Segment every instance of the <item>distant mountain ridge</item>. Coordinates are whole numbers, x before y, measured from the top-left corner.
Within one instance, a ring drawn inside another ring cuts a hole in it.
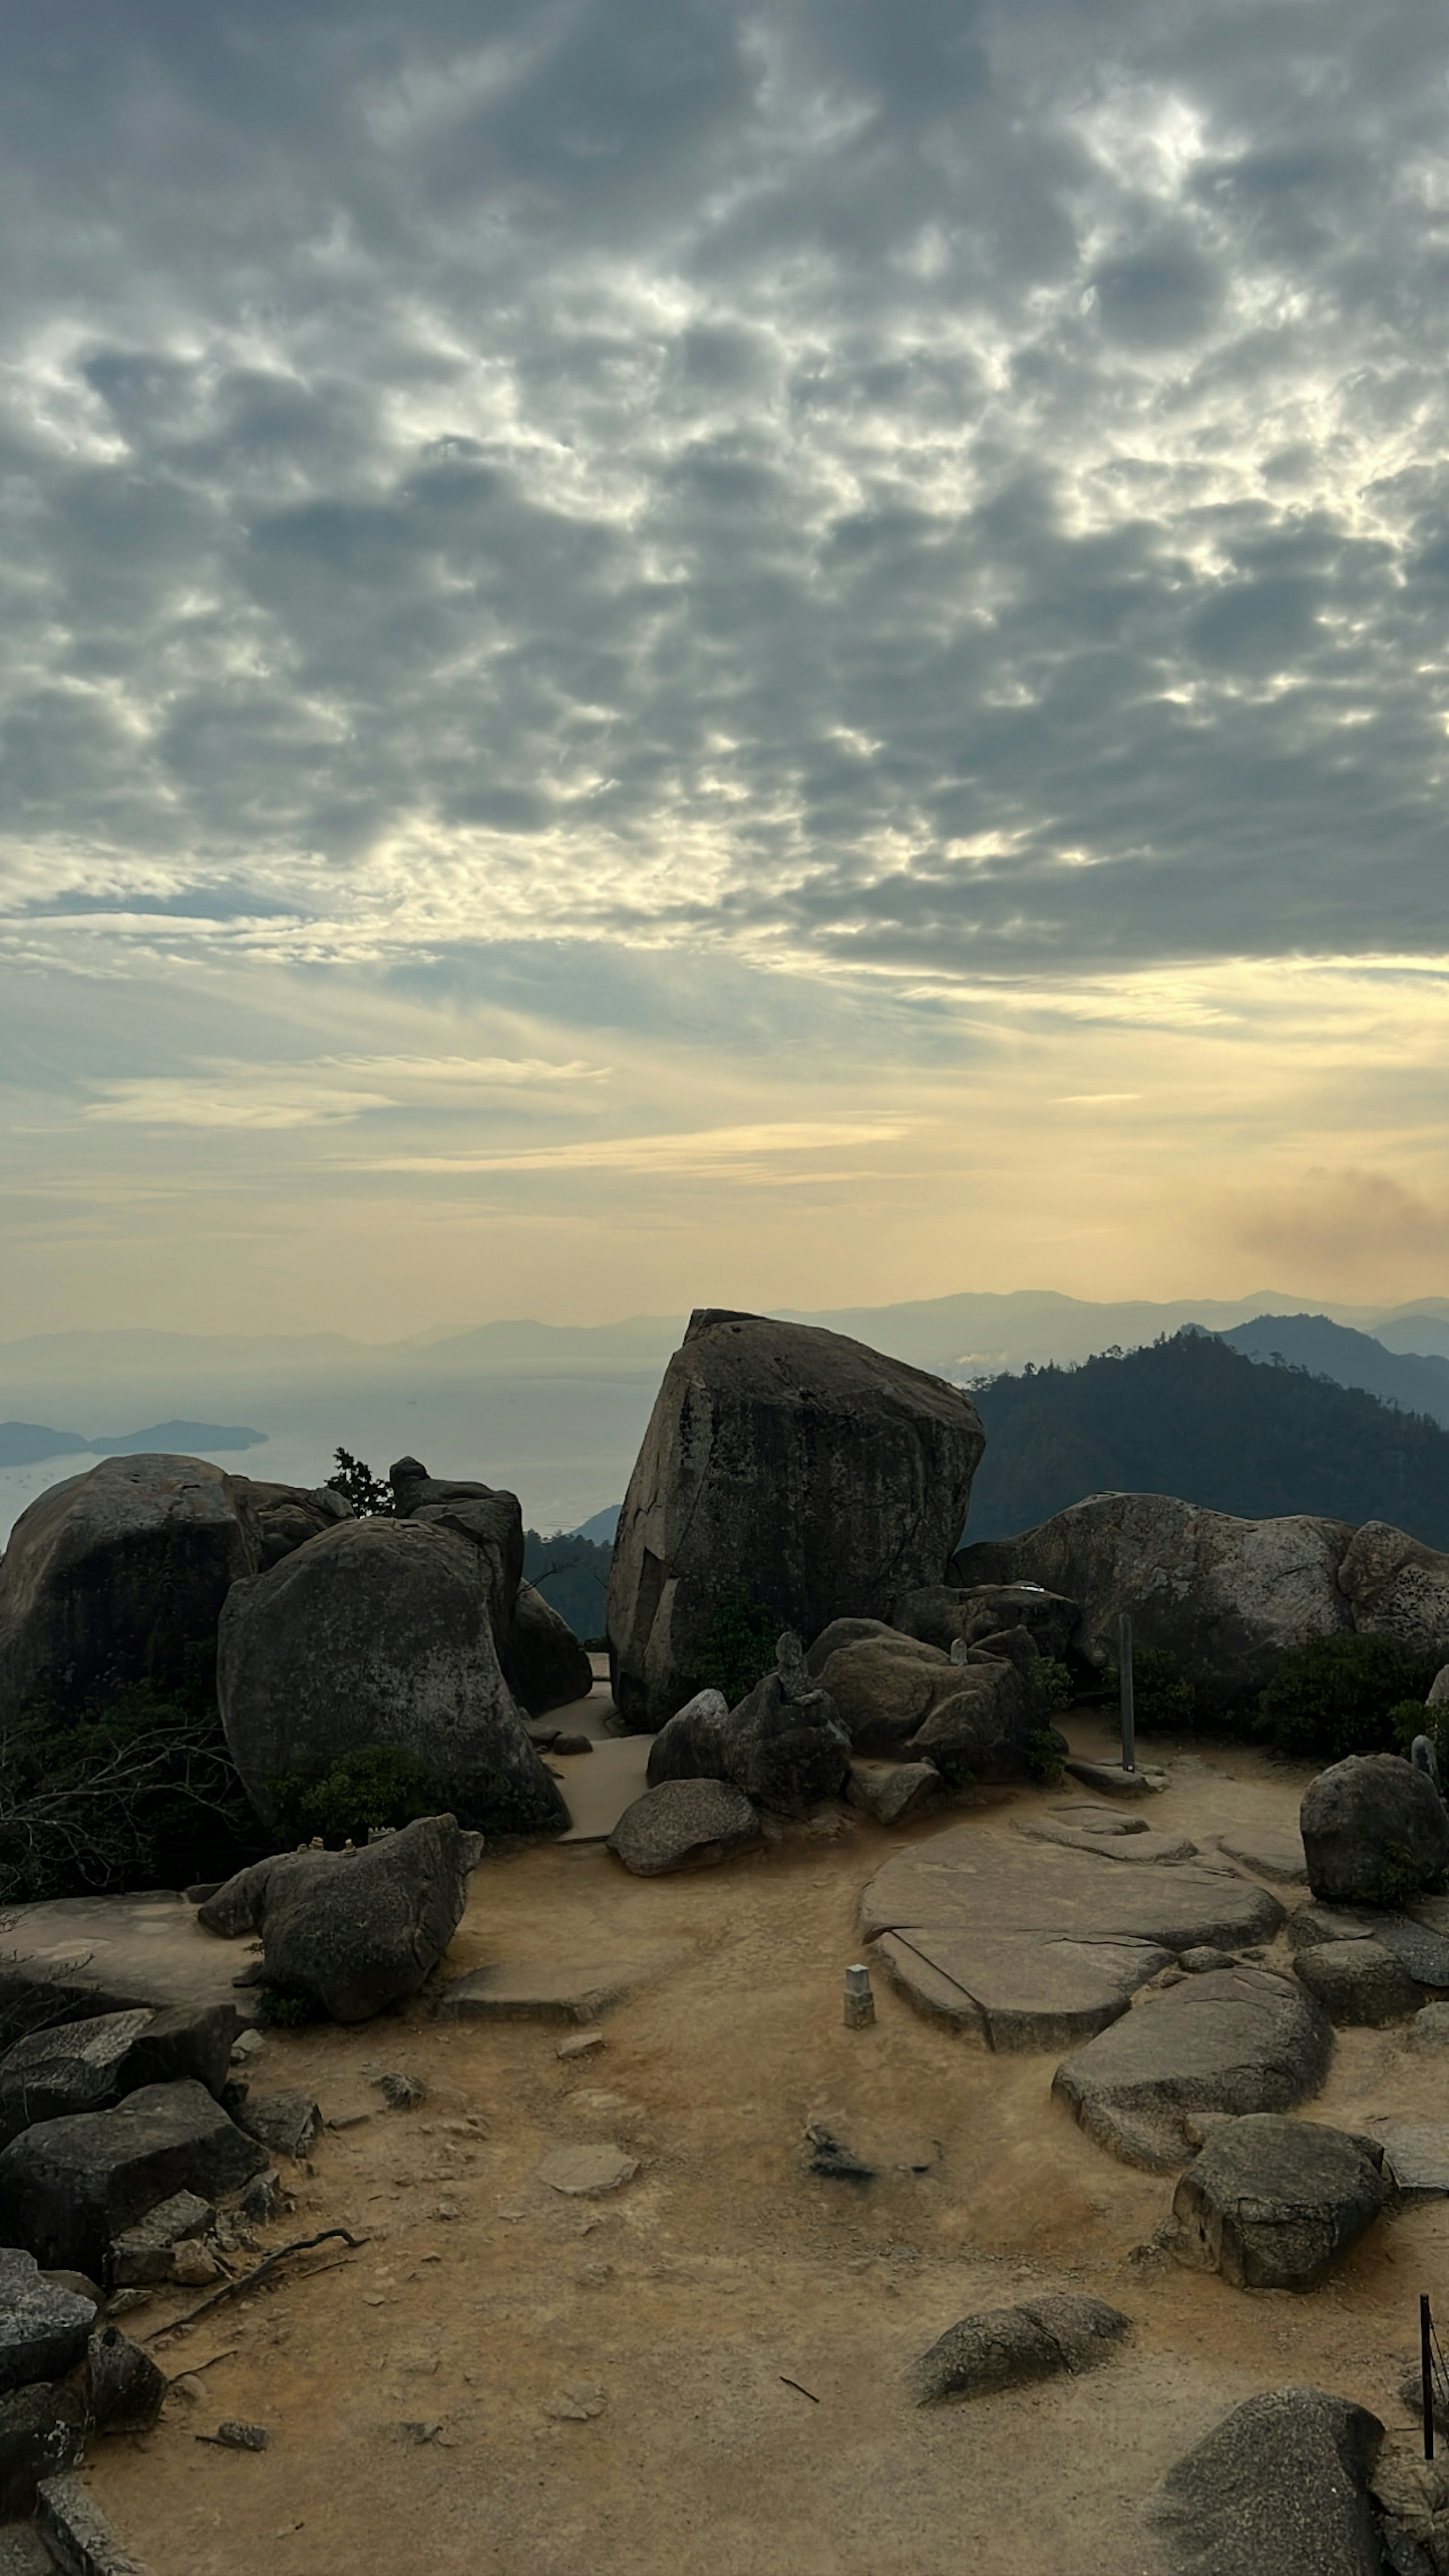
[[[127,1433],[86,1436],[14,1420],[0,1422],[0,1467],[15,1467],[81,1454],[108,1456],[153,1453],[186,1455],[213,1450],[238,1451],[266,1444],[268,1434],[245,1427],[190,1420],[172,1420]]]
[[[1338,1324],[1322,1314],[1264,1315],[1224,1332],[1220,1338],[1252,1360],[1270,1361],[1275,1355],[1344,1386],[1363,1389],[1407,1411],[1426,1413],[1442,1424],[1449,1424],[1449,1359],[1441,1355],[1393,1352],[1371,1335]]]
[[[1019,1533],[1094,1492],[1155,1491],[1250,1519],[1302,1512],[1350,1521],[1386,1520],[1435,1547],[1449,1547],[1449,1431],[1422,1413],[1397,1410],[1367,1391],[1340,1385],[1289,1363],[1277,1366],[1246,1356],[1222,1337],[1191,1330],[1130,1353],[1103,1353],[1076,1367],[1049,1366],[1001,1376],[973,1391],[989,1438],[973,1489],[967,1540]]]

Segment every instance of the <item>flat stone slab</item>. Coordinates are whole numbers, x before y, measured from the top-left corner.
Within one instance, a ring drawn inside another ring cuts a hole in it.
[[[1102,2030],[1121,2015],[1138,1989],[1173,1959],[1171,1950],[1144,1941],[1076,1940],[1049,1935],[1002,1935],[914,1928],[881,1936],[872,1947],[891,1979],[923,2013],[945,2021],[999,2053],[1069,2047]]]
[[[618,2188],[631,2179],[638,2170],[638,2160],[613,2144],[586,2144],[558,2149],[545,2156],[537,2167],[538,2179],[565,2196],[598,2197]]]
[[[1258,1876],[1280,1883],[1294,1885],[1307,1883],[1307,1866],[1300,1835],[1295,1831],[1244,1828],[1233,1830],[1218,1836],[1218,1846],[1225,1857]]]
[[[1300,1908],[1291,1919],[1289,1945],[1297,1952],[1316,1945],[1369,1939],[1389,1951],[1415,1984],[1449,1990],[1449,1935],[1415,1916],[1366,1908],[1333,1907],[1312,1903]]]
[[[233,1984],[244,1962],[234,1947],[199,1927],[195,1908],[177,1893],[155,1891],[111,1896],[77,1897],[7,1909],[0,1961],[0,2018],[9,2002],[38,1992],[45,2001],[61,2000],[69,2018],[149,2006],[232,2004],[244,2022],[256,2021],[256,1998]]]
[[[1124,2162],[1167,2173],[1188,2162],[1192,2150],[1187,2123],[1192,2114],[1205,2111],[1241,2114],[1289,2110],[1321,2087],[1334,2045],[1329,2021],[1294,1979],[1244,1965],[1194,1976],[1154,1994],[1058,2065],[1052,2092],[1067,2103],[1085,2131]]]
[[[1063,1823],[1076,1824],[1081,1830],[1109,1837],[1118,1837],[1139,1834],[1148,1830],[1145,1818],[1130,1809],[1115,1808],[1095,1800],[1062,1802],[1052,1805],[1051,1814]]]
[[[1449,2124],[1377,2118],[1368,2124],[1373,2136],[1383,2145],[1385,2165],[1400,2196],[1407,2199],[1449,2197]]]
[[[631,1959],[607,1959],[578,1964],[520,1962],[502,1963],[477,1969],[450,1982],[439,2003],[439,2018],[586,2024],[627,2001],[633,1992],[662,1973],[678,1959],[679,1951],[673,1947]]]
[[[1054,1842],[1066,1848],[1098,1850],[1106,1857],[1128,1863],[1178,1862],[1197,1856],[1198,1847],[1185,1836],[1142,1829],[1139,1833],[1109,1834],[1075,1827],[1063,1821],[1047,1818],[1015,1819],[1016,1829],[1031,1839]]]
[[[861,1893],[860,1922],[867,1937],[918,1926],[995,1935],[1017,1932],[1099,1940],[1149,1941],[1176,1953],[1191,1946],[1214,1945],[1233,1950],[1273,1939],[1285,1913],[1275,1897],[1230,1870],[1189,1862],[1131,1869],[1117,1865],[1122,1845],[1068,1848],[982,1831],[974,1821],[952,1825],[890,1858]]]
[[[1166,1776],[1159,1771],[1139,1768],[1127,1773],[1119,1763],[1098,1762],[1069,1756],[1062,1765],[1066,1774],[1081,1783],[1111,1796],[1136,1798],[1159,1793],[1167,1787]]]
[[[573,1756],[548,1753],[544,1758],[558,1781],[571,1818],[569,1829],[559,1839],[564,1845],[607,1841],[625,1812],[646,1789],[648,1756],[654,1739],[649,1735],[633,1735],[620,1738],[597,1738],[590,1754]]]

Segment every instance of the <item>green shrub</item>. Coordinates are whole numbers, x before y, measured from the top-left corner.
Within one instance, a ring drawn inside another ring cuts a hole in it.
[[[1059,1739],[1050,1727],[1033,1731],[1027,1738],[1024,1750],[1028,1777],[1037,1785],[1046,1787],[1055,1786],[1062,1776],[1063,1754]]]
[[[784,1622],[761,1601],[743,1580],[737,1580],[721,1599],[708,1632],[700,1664],[700,1686],[718,1689],[733,1709],[764,1675],[776,1666],[778,1640]]]
[[[170,1690],[140,1681],[84,1715],[31,1708],[0,1734],[0,1904],[225,1878],[261,1855],[268,1846],[229,1755],[213,1693],[214,1650],[191,1645]]]
[[[337,1471],[326,1480],[327,1488],[341,1494],[359,1517],[392,1515],[396,1506],[390,1481],[375,1478],[368,1464],[356,1458],[339,1446],[334,1452]]]
[[[536,1803],[511,1775],[477,1763],[439,1770],[401,1747],[370,1743],[350,1749],[329,1764],[270,1775],[266,1784],[275,1817],[276,1842],[283,1849],[314,1839],[364,1842],[369,1832],[386,1827],[399,1828],[421,1817],[450,1812],[464,1828],[487,1831],[491,1837],[540,1832]],[[568,1819],[561,1807],[553,1829],[564,1830]]]
[[[313,1998],[297,1989],[264,1981],[257,1990],[258,2020],[264,2026],[280,2028],[299,2028],[325,2017]]]
[[[1047,1721],[1064,1711],[1072,1704],[1074,1688],[1071,1672],[1066,1664],[1053,1657],[1042,1656],[1027,1669],[1027,1689],[1033,1711]]]
[[[1411,1731],[1431,1732],[1422,1703],[1441,1661],[1439,1654],[1419,1652],[1389,1636],[1343,1633],[1316,1637],[1279,1655],[1257,1703],[1258,1729],[1284,1757],[1335,1762],[1352,1754],[1400,1750],[1404,1711],[1413,1702],[1419,1721]]]

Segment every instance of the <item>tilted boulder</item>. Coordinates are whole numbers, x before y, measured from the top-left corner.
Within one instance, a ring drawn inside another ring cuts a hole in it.
[[[1319,2123],[1265,2114],[1225,2120],[1213,2127],[1201,2152],[1178,2183],[1172,2207],[1180,2234],[1174,2252],[1195,2268],[1214,2271],[1236,2287],[1301,2290],[1315,2286],[1380,2213],[1392,2196],[1381,2142]]]
[[[1028,1630],[1039,1654],[1064,1661],[1082,1615],[1080,1603],[1031,1583],[928,1586],[907,1594],[894,1606],[896,1627],[948,1651],[954,1643],[981,1644],[993,1635],[1020,1627]]]
[[[360,2022],[418,1989],[446,1950],[466,1907],[470,1875],[482,1853],[481,1836],[461,1830],[451,1814],[420,1819],[353,1854],[306,1851],[272,1856],[237,1874],[198,1910],[201,1926],[228,1938],[250,1930],[261,1934],[266,1981],[305,1996],[338,2022]]]
[[[1022,1678],[1011,1662],[993,1660],[963,1664],[954,1670],[955,1691],[937,1699],[928,1717],[919,1725],[904,1749],[929,1760],[949,1776],[966,1770],[977,1783],[1005,1783],[1029,1777],[1028,1740],[1042,1729],[1042,1720],[1033,1710]]]
[[[1288,2386],[1255,2395],[1236,2408],[1170,2470],[1147,2509],[1147,2518],[1163,2533],[1174,2576],[1313,2576],[1382,2576],[1384,2551],[1368,2488],[1384,2433],[1382,2422],[1358,2404],[1309,2386]]]
[[[219,1629],[218,1696],[231,1755],[257,1810],[270,1821],[276,1810],[275,1783],[280,1776],[324,1772],[341,1756],[367,1746],[394,1747],[421,1760],[444,1794],[466,1802],[469,1821],[500,1832],[554,1829],[566,1818],[558,1788],[531,1742],[499,1663],[490,1611],[491,1577],[484,1551],[457,1532],[425,1520],[378,1517],[350,1521],[312,1541],[264,1575],[237,1582],[228,1598]]]
[[[725,1777],[766,1811],[786,1816],[803,1816],[822,1803],[845,1794],[848,1785],[850,1744],[828,1691],[809,1686],[802,1659],[765,1675],[727,1718],[721,1731]]]
[[[501,1660],[505,1678],[522,1707],[535,1717],[589,1696],[594,1678],[590,1657],[565,1619],[535,1587],[523,1580],[518,1585],[511,1620],[501,1641]]]
[[[228,2079],[230,2052],[242,2024],[231,2005],[133,2009],[61,2024],[26,2035],[0,2059],[0,2146],[35,2122],[110,2106],[142,2086],[182,2079],[198,2079],[217,2098]]]
[[[1338,1583],[1351,1607],[1354,1626],[1361,1633],[1385,1634],[1418,1651],[1449,1650],[1449,1557],[1384,1522],[1368,1522],[1355,1532],[1339,1567]]]
[[[955,1387],[831,1332],[717,1310],[699,1310],[669,1363],[621,1512],[609,1587],[608,1627],[615,1698],[629,1726],[654,1730],[704,1684],[712,1625],[737,1588],[784,1625],[813,1638],[837,1616],[887,1617],[899,1593],[940,1579],[963,1523],[985,1436],[971,1399]]]
[[[1313,1896],[1348,1904],[1394,1905],[1421,1890],[1436,1886],[1449,1868],[1449,1816],[1433,1783],[1410,1763],[1395,1755],[1351,1756],[1323,1771],[1309,1784],[1300,1809],[1300,1828]]]
[[[718,1689],[701,1690],[663,1725],[651,1744],[646,1773],[650,1789],[673,1779],[726,1779],[723,1730],[729,1715],[728,1703]]]
[[[187,2081],[143,2087],[111,2110],[83,2113],[33,2125],[0,2152],[0,2201],[8,2233],[46,2268],[70,2268],[99,2279],[111,2240],[155,2204],[184,2188],[210,2200],[239,2187],[268,2162],[264,2149],[238,2129],[202,2084]]]
[[[1132,1615],[1136,1645],[1168,1652],[1185,1671],[1208,1669],[1236,1688],[1262,1687],[1277,1653],[1318,1634],[1344,1632],[1353,1627],[1353,1615],[1337,1576],[1353,1533],[1351,1524],[1302,1514],[1254,1521],[1204,1509],[1169,1496],[1127,1493],[1090,1496],[1021,1536],[967,1545],[953,1562],[963,1584],[1016,1585],[1032,1582],[1084,1606],[1072,1642],[1077,1651],[1099,1668],[1117,1659],[1119,1614]]]

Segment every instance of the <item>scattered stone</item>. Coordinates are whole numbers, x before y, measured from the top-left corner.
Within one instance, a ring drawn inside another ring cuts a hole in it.
[[[0,2396],[36,2381],[58,2380],[67,2373],[83,2350],[97,2313],[96,2302],[42,2277],[32,2254],[19,2249],[0,2248]]]
[[[234,2419],[224,2419],[218,2425],[214,2440],[222,2446],[253,2452],[261,2452],[269,2447],[271,2438],[269,2430],[261,2425]]]
[[[1311,1782],[1302,1802],[1300,1825],[1312,1891],[1317,1898],[1354,1904],[1391,1905],[1439,1882],[1449,1864],[1449,1815],[1429,1779],[1395,1755],[1354,1755],[1330,1767]]]
[[[555,2053],[560,2060],[574,2060],[602,2049],[605,2045],[605,2034],[600,2029],[588,2029],[573,2032],[557,2043]]]
[[[1218,1845],[1224,1856],[1259,1876],[1284,1884],[1299,1884],[1307,1881],[1307,1864],[1300,1833],[1276,1832],[1269,1828],[1233,1829],[1218,1837]]]
[[[417,1990],[445,1952],[466,1907],[470,1876],[482,1854],[481,1836],[461,1830],[450,1814],[419,1819],[351,1857],[323,1851],[277,1855],[257,1863],[230,1880],[197,1917],[206,1928],[231,1938],[247,1930],[262,1934],[264,1976],[273,1984],[308,1997],[339,2022],[360,2022]]]
[[[916,2405],[985,2396],[1062,2372],[1076,2373],[1104,2363],[1131,2329],[1131,2320],[1105,2303],[1088,2296],[1056,2295],[1010,2307],[974,2312],[949,2329],[912,2367],[907,2382]]]
[[[1449,2047],[1449,2003],[1441,2002],[1424,2005],[1417,2013],[1406,2035],[1410,2046],[1422,2051],[1438,2051]]]
[[[1013,1582],[1032,1580],[1085,1606],[1072,1645],[1099,1669],[1115,1661],[1119,1614],[1131,1612],[1138,1645],[1169,1652],[1182,1670],[1211,1669],[1239,1689],[1262,1688],[1277,1652],[1312,1635],[1349,1629],[1354,1620],[1339,1586],[1339,1567],[1354,1531],[1349,1523],[1301,1515],[1245,1520],[1162,1494],[1106,1493],[1078,1502],[1024,1535],[966,1546],[952,1562],[962,1580]]]
[[[1179,1964],[1188,1974],[1201,1974],[1220,1969],[1228,1969],[1238,1964],[1232,1954],[1212,1945],[1194,1945],[1180,1953]]]
[[[112,2109],[34,2124],[0,2153],[0,2194],[9,2230],[43,2262],[97,2271],[113,2239],[158,2201],[183,2188],[213,2197],[241,2187],[266,2160],[259,2145],[238,2130],[202,2085],[189,2081],[141,2088]]]
[[[1057,2066],[1052,2091],[1067,2103],[1085,2131],[1123,2161],[1165,2173],[1188,2160],[1186,2117],[1209,2109],[1244,2114],[1288,2109],[1319,2089],[1332,2053],[1332,2029],[1318,2007],[1292,1980],[1258,1968],[1240,1966],[1196,1976],[1150,1997]]]
[[[321,2132],[322,2118],[319,2104],[304,2091],[287,2091],[250,2100],[237,2115],[237,2125],[272,2152],[300,2160],[310,2154]]]
[[[169,2395],[188,2406],[200,2403],[206,2393],[201,2375],[187,2372],[179,2375],[169,2383]]]
[[[1382,2576],[1380,2538],[1368,2490],[1384,2428],[1378,2419],[1356,2404],[1311,2387],[1293,2386],[1264,2392],[1244,2402],[1175,2465],[1158,2490],[1148,2515],[1166,2537],[1176,2576],[1313,2576]]]
[[[74,2391],[62,2385],[38,2381],[0,2396],[0,2521],[31,2513],[41,2483],[82,2459],[85,2436],[85,2406]]]
[[[1176,2252],[1191,2267],[1217,2272],[1237,2288],[1306,2290],[1316,2285],[1380,2212],[1392,2193],[1383,2172],[1384,2148],[1377,2141],[1312,2122],[1259,2114],[1215,2123],[1200,2154],[1178,2183],[1172,2208],[1181,2230]]]
[[[826,1330],[716,1310],[700,1310],[667,1368],[620,1516],[608,1596],[617,1702],[629,1727],[658,1727],[698,1688],[707,1637],[723,1600],[742,1582],[812,1639],[838,1616],[885,1616],[899,1591],[935,1581],[963,1525],[984,1434],[970,1397],[943,1381]]]
[[[635,1875],[657,1875],[675,1870],[715,1865],[760,1840],[760,1819],[756,1807],[742,1789],[715,1778],[668,1778],[648,1789],[627,1808],[607,1840],[607,1848]]]
[[[1397,2576],[1438,2576],[1449,2564],[1449,2464],[1386,2452],[1381,2454],[1372,2476],[1372,2494],[1383,2515],[1387,2562]],[[1405,2398],[1417,2418],[1421,2411],[1421,2391],[1417,2369],[1405,2387]]]
[[[392,2429],[398,2439],[409,2446],[420,2447],[437,2442],[443,2430],[443,2419],[401,2419],[394,2424]]]
[[[611,2144],[570,2146],[552,2150],[537,2167],[538,2178],[554,2190],[566,2196],[597,2198],[622,2186],[638,2172],[638,2160]]]
[[[1382,2145],[1386,2168],[1400,2197],[1407,2200],[1449,2196],[1449,2126],[1436,2122],[1377,2119],[1373,2124],[1373,2135]]]
[[[838,2133],[838,2125],[825,2120],[816,2120],[807,2124],[805,2131],[807,2172],[828,2178],[865,2183],[875,2178],[876,2168],[855,2151]]]
[[[586,1734],[579,1732],[569,1733],[559,1733],[552,1748],[557,1755],[571,1757],[594,1753],[594,1740]]]
[[[411,2110],[427,2098],[428,2087],[423,2079],[400,2072],[387,2072],[374,2080],[383,2094],[387,2108],[395,2110]]]
[[[583,2383],[563,2390],[545,2404],[543,2412],[551,2419],[561,2421],[587,2421],[597,2419],[605,2410],[607,2402],[603,2389],[596,2383]]]
[[[218,2005],[108,2014],[37,2031],[20,2040],[0,2061],[0,2146],[35,2122],[108,2107],[140,2086],[188,2078],[199,2080],[216,2096],[222,2092],[239,2023],[234,2006]]]
[[[174,2279],[176,2249],[184,2242],[203,2237],[213,2216],[209,2202],[193,2192],[181,2191],[150,2209],[140,2221],[118,2234],[110,2249],[109,2277],[115,2288],[132,2287]]]
[[[170,2276],[176,2284],[186,2286],[203,2286],[219,2277],[223,2266],[209,2245],[199,2240],[186,2240],[175,2249]]]
[[[930,1761],[886,1763],[851,1760],[848,1796],[852,1805],[871,1815],[878,1824],[889,1827],[921,1812],[938,1801],[945,1788],[938,1770]]]
[[[254,2027],[243,2031],[234,2043],[231,2053],[231,2061],[234,2065],[247,2063],[260,2053],[266,2044],[263,2034]]]
[[[111,2324],[90,2337],[86,2347],[89,2412],[97,2427],[107,2431],[147,2430],[157,2421],[169,2386],[165,2375],[152,2358]]]
[[[492,1495],[487,1502],[429,1505],[412,1517],[375,1516],[343,1522],[262,1575],[232,1585],[218,1627],[217,1693],[232,1757],[258,1813],[273,1822],[270,1782],[280,1774],[323,1767],[360,1745],[390,1746],[415,1756],[443,1777],[470,1770],[484,1801],[476,1818],[488,1831],[552,1830],[567,1819],[560,1791],[530,1741],[494,1645],[511,1609],[511,1538],[492,1524],[519,1520],[516,1497]]]
[[[1338,2027],[1383,2027],[1414,2014],[1420,1998],[1413,1980],[1392,1952],[1376,1940],[1364,1938],[1327,1941],[1299,1951],[1294,1961],[1295,1973]]]

